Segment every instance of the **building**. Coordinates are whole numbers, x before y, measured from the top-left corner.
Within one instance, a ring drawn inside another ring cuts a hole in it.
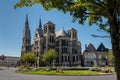
[[[71,30],[66,31],[63,29],[57,32],[55,32],[55,24],[50,21],[49,21],[45,24],[42,26],[41,21],[41,19],[40,19],[38,27],[35,32],[34,36],[34,40],[32,44],[31,43],[31,36],[29,26],[28,20],[28,16],[26,14],[26,18],[25,25],[23,34],[22,43],[22,47],[21,56],[27,52],[32,52],[36,55],[38,56],[37,66],[41,66],[44,64],[41,62],[42,56],[45,50],[47,50],[51,48],[54,48],[58,53],[58,57],[55,64],[61,66],[78,66],[76,65],[80,64],[81,47],[81,44],[79,40],[78,42],[77,31],[77,30],[73,28],[69,29]]]
[[[84,65],[90,67],[94,66],[95,65],[100,66],[104,66],[108,65],[108,60],[107,62],[108,54],[108,48],[105,48],[105,47],[102,42],[101,44],[100,44],[96,50],[95,47],[90,43],[87,47],[87,44],[84,52],[83,51],[84,61]]]
[[[108,57],[108,53],[109,49],[104,46],[102,42],[98,47],[97,49],[97,53],[99,57],[98,60],[99,60],[98,63],[99,66],[104,66],[108,65],[108,59],[107,61]]]
[[[96,63],[97,65],[97,53],[95,47],[94,48],[93,44],[90,43],[87,47],[87,45],[85,45],[85,51],[83,52],[84,60],[84,66],[90,67],[95,65]]]
[[[4,60],[0,59],[0,66],[16,66],[19,61],[20,61],[20,57],[7,56],[6,55]]]

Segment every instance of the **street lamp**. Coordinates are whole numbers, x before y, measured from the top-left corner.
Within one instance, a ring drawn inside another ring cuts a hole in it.
[[[3,60],[1,61],[5,60],[5,56],[3,54],[0,56],[0,60]]]
[[[3,54],[0,56],[0,60],[3,60],[1,61],[5,60],[5,56]],[[0,62],[3,63],[1,65],[4,63]]]

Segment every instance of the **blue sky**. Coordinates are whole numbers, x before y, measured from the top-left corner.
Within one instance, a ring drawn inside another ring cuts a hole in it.
[[[65,32],[66,31],[70,29],[72,27],[78,30],[78,38],[81,43],[82,48],[82,52],[85,48],[84,49],[85,44],[93,43],[92,44],[97,48],[101,42],[106,46],[104,47],[111,48],[111,42],[110,38],[95,38],[91,36],[91,34],[104,35],[109,35],[108,33],[102,32],[98,32],[97,29],[98,29],[97,25],[92,25],[94,26],[89,27],[87,21],[86,21],[84,25],[81,25],[76,22],[74,23],[72,23],[72,18],[69,14],[65,14],[56,10],[46,11],[40,6],[42,5],[35,5],[31,7],[26,7],[18,8],[15,10],[13,6],[19,0],[0,0],[0,55],[4,54],[6,56],[20,56],[21,52],[22,40],[22,36],[25,22],[25,18],[26,14],[28,14],[29,24],[31,32],[32,40],[33,40],[34,33],[37,27],[38,27],[39,20],[41,17],[42,22],[42,26],[43,25],[49,21],[52,21],[55,25],[56,23],[56,31],[58,31],[64,27]]]

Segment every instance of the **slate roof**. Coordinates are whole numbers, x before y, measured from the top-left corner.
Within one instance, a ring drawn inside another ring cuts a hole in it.
[[[55,33],[56,35],[56,37],[61,37],[59,36],[65,37],[69,37],[69,36],[63,29]]]
[[[39,36],[42,37],[43,35],[43,33],[41,20],[40,18],[39,23],[38,28],[37,28],[35,33],[38,32]]]
[[[76,29],[72,27],[70,30],[67,31],[69,31],[73,30],[78,31]]]
[[[56,25],[50,21],[47,22],[47,23],[42,26],[44,26],[48,24]]]
[[[44,30],[40,29],[35,30],[38,31],[39,36],[42,37],[43,35],[43,31]]]
[[[105,47],[102,42],[97,49],[97,51],[108,51],[108,48],[105,48]]]
[[[84,52],[96,52],[96,50],[92,43],[90,43],[87,47]]]

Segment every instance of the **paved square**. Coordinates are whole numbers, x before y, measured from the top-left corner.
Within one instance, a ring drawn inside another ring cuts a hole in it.
[[[0,67],[0,80],[115,80],[115,75],[111,75],[97,76],[56,76],[42,75],[35,75],[25,74],[15,73],[15,70],[17,69],[13,68],[8,68]],[[1,70],[2,69],[4,70]]]

